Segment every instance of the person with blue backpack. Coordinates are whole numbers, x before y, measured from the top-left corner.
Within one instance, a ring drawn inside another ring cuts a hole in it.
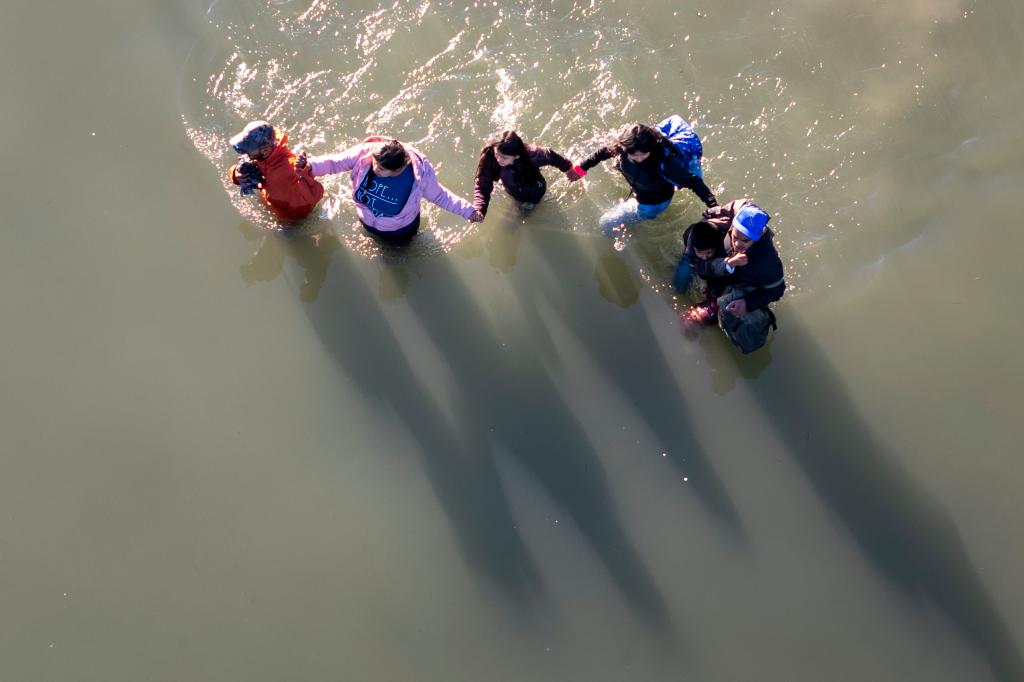
[[[703,181],[701,167],[702,147],[697,135],[681,117],[674,115],[664,121],[656,128],[642,124],[628,125],[619,131],[615,138],[595,151],[578,165],[584,172],[606,160],[614,158],[616,167],[622,174],[631,188],[631,197],[604,213],[600,220],[601,229],[607,236],[613,236],[624,226],[657,217],[669,206],[676,189],[687,188],[694,192],[708,208],[718,206],[716,197]]]

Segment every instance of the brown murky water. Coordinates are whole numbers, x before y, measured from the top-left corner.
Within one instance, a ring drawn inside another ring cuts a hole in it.
[[[637,2],[376,3],[327,0],[34,3],[13,0],[0,27],[5,124],[0,427],[0,658],[4,680],[447,680],[1024,680],[1024,620],[1019,389],[1024,371],[1013,297],[1024,239],[1014,200],[1024,183],[1023,7],[1018,1],[693,3]],[[578,159],[624,121],[655,121],[672,112],[689,118],[704,138],[706,180],[724,200],[749,195],[771,212],[791,288],[777,309],[781,327],[765,350],[742,358],[711,330],[694,341],[681,336],[669,281],[684,227],[700,214],[694,197],[681,194],[664,216],[614,245],[598,234],[597,217],[627,191],[610,167],[572,186],[551,173],[549,197],[526,219],[499,191],[482,226],[428,209],[422,233],[408,250],[384,253],[357,228],[343,177],[330,179],[323,209],[296,233],[280,234],[262,208],[227,185],[228,137],[251,118],[269,117],[312,154],[330,153],[374,133],[391,133],[425,150],[446,185],[466,197],[482,139],[509,125]]]

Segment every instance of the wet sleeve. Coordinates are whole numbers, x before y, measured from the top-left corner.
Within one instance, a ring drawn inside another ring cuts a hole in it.
[[[600,163],[613,157],[614,152],[608,147],[601,147],[579,164],[584,170],[589,170]]]
[[[474,189],[474,207],[483,214],[486,215],[493,189],[494,183],[494,179],[489,170],[485,169],[479,172],[475,180]]]
[[[432,166],[424,157],[421,179],[423,195],[427,200],[445,210],[467,219],[474,213],[474,206],[456,195],[440,183]]]
[[[691,260],[695,274],[705,279],[726,277],[729,273],[724,258],[717,258],[705,261],[697,258]]]
[[[373,145],[362,144],[352,147],[337,154],[313,157],[307,159],[309,168],[313,176],[317,177],[344,172],[351,171],[363,154],[372,152]]]
[[[718,206],[717,199],[711,190],[707,186],[701,178],[691,174],[687,178],[681,186],[688,188],[696,194],[707,207],[712,208]]]
[[[538,147],[536,151],[540,152],[534,157],[535,164],[539,167],[546,165],[550,165],[554,166],[564,173],[572,168],[572,163],[566,158],[552,149],[547,147]]]
[[[322,198],[324,191],[323,187],[313,176],[310,166],[308,164],[302,168],[294,168],[295,174],[295,181],[297,192],[304,204],[308,206],[314,205]]]

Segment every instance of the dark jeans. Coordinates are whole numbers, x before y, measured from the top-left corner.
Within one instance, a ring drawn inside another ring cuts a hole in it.
[[[391,231],[381,231],[362,222],[364,228],[373,236],[386,243],[398,245],[408,243],[419,229],[420,223],[420,214],[417,214],[416,218],[409,224],[397,230]]]

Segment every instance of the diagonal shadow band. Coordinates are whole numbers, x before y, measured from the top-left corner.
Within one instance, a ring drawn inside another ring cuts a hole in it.
[[[797,316],[783,314],[779,332],[786,337],[773,344],[774,361],[761,380],[749,382],[752,392],[826,506],[846,528],[867,559],[882,575],[906,592],[908,599],[925,596],[949,618],[963,637],[988,664],[998,682],[1021,682],[1024,678],[1024,666],[1019,647],[976,571],[951,519],[900,464],[897,456],[878,440],[851,401],[836,370]],[[750,360],[735,353],[732,359],[739,364]]]
[[[689,411],[686,398],[664,356],[660,353],[648,352],[644,354],[623,352],[622,338],[629,338],[629,348],[658,349],[659,345],[648,321],[623,318],[618,323],[601,308],[585,300],[574,301],[571,293],[559,292],[569,299],[558,303],[553,300],[552,286],[557,283],[559,272],[589,272],[613,251],[607,239],[601,236],[559,239],[559,250],[539,250],[537,257],[544,259],[551,277],[543,284],[525,279],[517,281],[517,292],[523,301],[523,310],[534,319],[533,330],[544,330],[545,326],[536,316],[536,300],[547,299],[554,306],[571,310],[571,327],[579,346],[589,353],[622,397],[631,403],[646,425],[658,439],[671,461],[688,476],[691,488],[715,518],[739,540],[745,540],[745,532],[738,513],[723,483],[695,437],[695,428],[688,417]]]
[[[389,321],[372,291],[358,274],[359,262],[344,249],[340,249],[321,297],[312,305],[304,306],[312,325],[340,371],[356,385],[363,400],[389,407],[418,445],[416,452],[444,512],[454,529],[465,560],[509,597],[509,602],[525,608],[545,594],[541,577],[520,535],[492,460],[468,448],[463,439],[452,429],[438,403],[408,361]],[[292,242],[284,242],[286,248],[292,248]]]
[[[436,348],[442,349],[456,384],[455,397],[462,431],[476,457],[492,457],[492,447],[508,454],[567,512],[592,551],[599,558],[615,584],[646,626],[664,635],[672,631],[668,609],[618,517],[607,481],[593,446],[532,347],[518,349],[516,353],[503,352],[501,341],[478,303],[446,258],[431,262],[431,287],[409,292],[410,304]]]

